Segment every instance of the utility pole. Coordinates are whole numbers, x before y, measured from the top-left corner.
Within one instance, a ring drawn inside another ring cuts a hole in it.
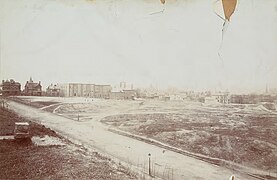
[[[148,154],[149,158],[149,176],[151,176],[151,153]]]

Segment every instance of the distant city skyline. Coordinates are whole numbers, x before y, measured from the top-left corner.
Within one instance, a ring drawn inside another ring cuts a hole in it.
[[[264,92],[267,85],[269,89],[277,88],[277,1],[252,0],[240,1],[225,34],[221,50],[222,60],[218,55],[221,40],[222,20],[215,15],[212,8],[212,1],[201,0],[191,1],[167,1],[164,6],[158,1],[112,1],[99,1],[66,0],[62,1],[36,0],[27,0],[17,1],[1,0],[0,5],[0,36],[1,80],[12,79],[20,82],[23,86],[31,76],[35,82],[41,81],[44,90],[50,84],[74,82],[117,85],[122,81],[130,82],[136,87],[147,87],[151,85],[163,89],[174,87],[181,89],[202,90],[228,90],[232,92]]]

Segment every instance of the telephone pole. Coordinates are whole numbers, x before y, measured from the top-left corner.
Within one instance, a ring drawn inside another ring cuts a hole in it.
[[[2,41],[1,34],[2,36],[1,30],[2,32],[1,27],[1,20],[0,22],[0,79],[2,82]]]
[[[149,175],[151,178],[151,153],[148,154],[149,158]]]

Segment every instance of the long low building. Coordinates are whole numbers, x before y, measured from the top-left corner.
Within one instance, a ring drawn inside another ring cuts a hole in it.
[[[103,98],[109,98],[109,95],[112,89],[111,85],[99,85],[91,84],[73,83],[67,83],[65,84],[60,84],[58,85],[60,89],[60,96],[69,97],[86,97]]]

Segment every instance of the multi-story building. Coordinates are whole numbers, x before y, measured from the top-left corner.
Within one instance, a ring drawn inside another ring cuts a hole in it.
[[[109,98],[109,95],[112,89],[110,85],[99,85],[91,84],[73,83],[68,83],[66,84],[59,84],[60,91],[60,95],[62,96],[69,97],[86,97],[103,98]]]
[[[29,96],[41,96],[42,94],[42,88],[40,80],[38,83],[34,82],[33,81],[31,77],[30,80],[26,82],[24,92],[23,90],[24,95]]]
[[[19,82],[15,82],[12,78],[11,80],[7,80],[7,81],[2,80],[1,88],[0,89],[0,93],[4,96],[16,96],[21,94],[21,84]]]
[[[60,89],[60,95],[66,97],[94,97],[94,84],[90,84],[72,83],[68,83],[64,84],[60,84],[58,85]]]
[[[112,87],[109,85],[95,85],[94,88],[94,97],[97,98],[109,98],[111,90],[112,90]]]

